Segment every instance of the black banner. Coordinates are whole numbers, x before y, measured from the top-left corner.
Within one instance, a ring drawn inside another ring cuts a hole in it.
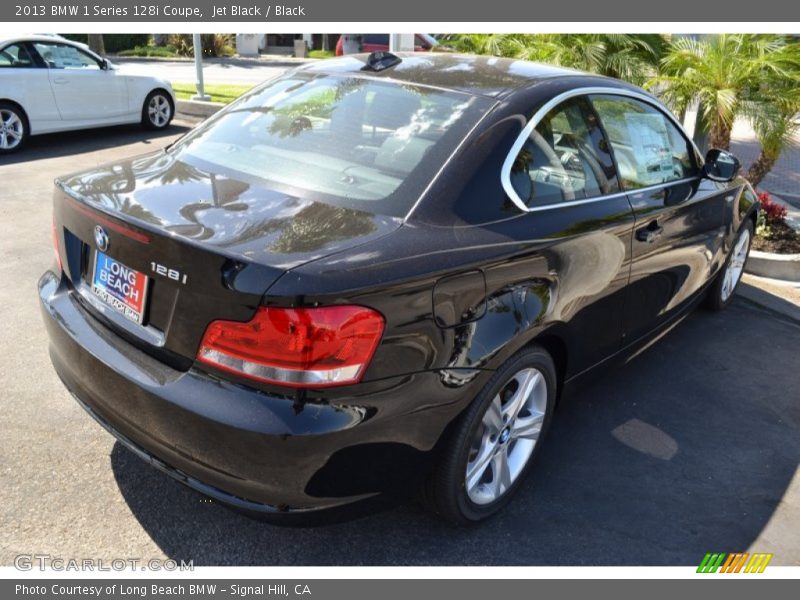
[[[647,598],[651,600],[672,600],[683,597],[724,597],[728,600],[751,598],[756,594],[787,598],[796,595],[796,582],[792,580],[727,578],[709,575],[703,580],[537,580],[518,579],[482,580],[420,580],[416,579],[386,580],[262,580],[253,579],[231,580],[169,580],[163,579],[141,580],[104,580],[52,579],[15,581],[9,580],[0,582],[0,597],[5,599],[54,600],[173,600],[177,598],[190,598],[194,600],[288,598],[292,600],[351,600],[355,598],[379,598],[383,600],[400,600],[436,598],[457,598],[461,600],[485,600],[489,598],[532,598],[542,596],[577,598]]]
[[[0,3],[0,17],[1,21],[34,23],[41,22],[248,22],[282,23],[293,22],[346,22],[355,23],[378,22],[436,22],[446,24],[457,22],[593,22],[785,22],[800,21],[800,3],[781,0],[760,0],[757,5],[739,0],[729,0],[724,3],[699,3],[693,0],[672,0],[668,2],[642,2],[638,0],[573,0],[569,2],[521,2],[517,0],[493,0],[489,2],[431,2],[427,0],[406,0],[394,2],[376,2],[372,0],[351,0],[347,2],[336,2],[329,0],[288,0],[283,3],[260,1],[227,2],[223,0],[170,0],[166,2],[150,0],[99,0],[79,1],[67,0],[22,2]]]

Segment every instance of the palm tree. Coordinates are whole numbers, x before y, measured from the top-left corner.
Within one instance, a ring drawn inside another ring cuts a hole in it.
[[[528,37],[517,34],[450,34],[443,37],[442,41],[445,46],[450,47],[460,52],[475,54],[509,57],[513,57],[513,50],[510,44],[515,39],[521,37]]]
[[[756,119],[754,123],[754,129],[758,138],[761,148],[759,155],[750,166],[746,177],[754,187],[758,186],[772,169],[783,150],[795,143],[795,135],[800,129],[795,117],[800,107],[800,103],[794,107],[786,106],[771,107]]]
[[[662,54],[667,45],[666,38],[656,34],[634,35],[630,34],[459,34],[447,37],[444,43],[460,51],[481,54],[509,57],[548,63],[627,80],[639,84],[654,76]]]
[[[640,35],[626,34],[581,34],[577,35],[555,34],[546,34],[537,36],[527,36],[531,39],[520,40],[516,57],[550,63],[611,77],[622,79],[638,84],[655,75],[662,53],[666,46],[666,41],[662,36],[653,34]]]
[[[769,91],[779,88],[785,90],[797,85],[800,60],[797,44],[787,42],[785,36],[746,34],[721,34],[698,40],[684,37],[672,40],[661,63],[661,73],[647,83],[678,113],[683,113],[692,102],[699,101],[702,121],[709,126],[709,146],[728,150],[733,124],[737,116],[744,116],[753,122],[765,120],[776,96]]]

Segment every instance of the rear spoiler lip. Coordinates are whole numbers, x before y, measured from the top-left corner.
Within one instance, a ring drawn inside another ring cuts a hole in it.
[[[79,201],[70,194],[67,198],[67,204],[85,216],[114,231],[143,244],[149,244],[151,240],[150,236],[144,233],[138,231],[126,225],[117,222],[108,217],[101,211],[92,208],[88,205]]]

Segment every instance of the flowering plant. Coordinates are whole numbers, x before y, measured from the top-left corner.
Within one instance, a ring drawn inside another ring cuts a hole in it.
[[[756,232],[757,235],[766,239],[770,239],[773,234],[773,230],[776,225],[781,225],[785,224],[785,219],[788,213],[786,207],[774,201],[768,192],[760,192],[758,196],[760,207],[757,223]]]

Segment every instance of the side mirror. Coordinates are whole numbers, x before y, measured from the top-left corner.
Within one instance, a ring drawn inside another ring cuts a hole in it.
[[[109,70],[111,69],[109,61],[105,58],[102,58],[101,61],[100,66],[102,70]]]
[[[733,180],[737,175],[741,168],[741,164],[739,160],[729,152],[717,149],[712,149],[708,151],[703,168],[703,175],[709,179],[720,182],[728,182]]]

